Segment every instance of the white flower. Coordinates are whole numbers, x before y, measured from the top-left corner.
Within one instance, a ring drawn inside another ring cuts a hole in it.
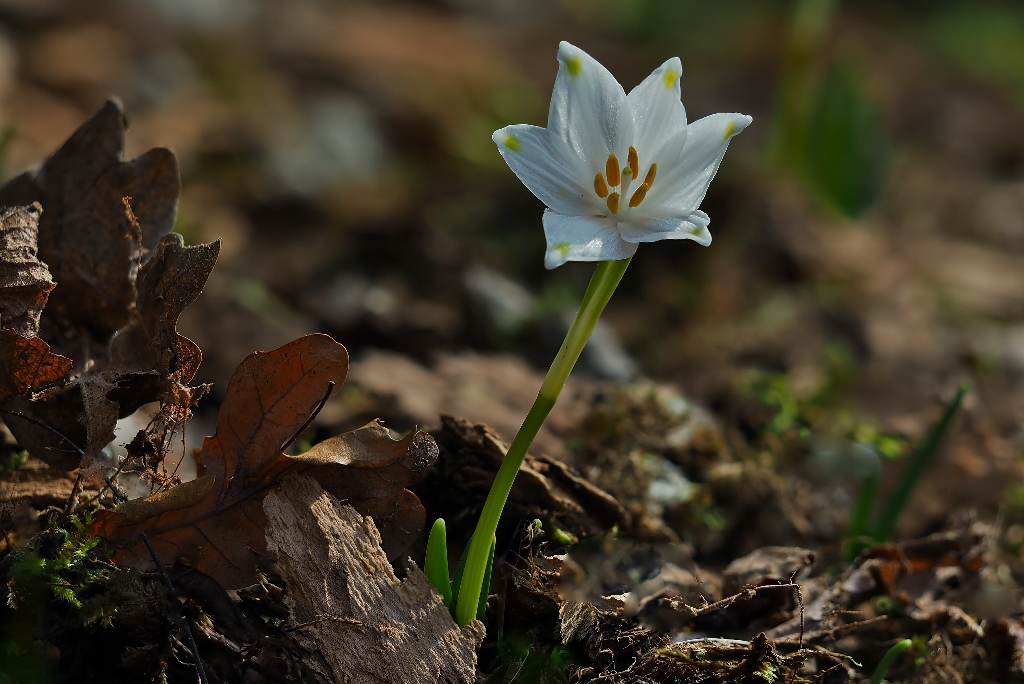
[[[709,217],[698,208],[733,136],[743,130],[753,119],[743,114],[714,114],[687,125],[685,110],[680,100],[679,78],[683,69],[678,58],[669,59],[627,95],[622,87],[602,65],[574,45],[562,41],[558,52],[559,68],[550,105],[547,129],[525,124],[507,126],[495,132],[492,137],[504,159],[523,183],[547,206],[542,219],[548,246],[544,265],[550,269],[569,261],[596,261],[626,259],[634,254],[639,243],[670,239],[691,239],[703,245],[710,244]]]

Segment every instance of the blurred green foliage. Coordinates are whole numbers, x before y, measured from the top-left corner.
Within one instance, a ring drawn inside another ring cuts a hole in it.
[[[0,457],[0,473],[16,470],[27,463],[30,457],[26,449],[21,451],[13,451]]]
[[[903,454],[906,442],[902,437],[881,431],[876,424],[857,415],[845,406],[843,397],[855,370],[855,360],[845,345],[835,342],[826,346],[823,360],[824,374],[817,385],[802,395],[797,393],[787,373],[752,369],[740,378],[742,392],[773,408],[775,412],[763,427],[763,432],[787,439],[796,439],[805,442],[816,436],[838,438],[863,445],[888,458],[897,458]]]
[[[860,217],[877,199],[885,179],[887,163],[887,145],[882,134],[876,106],[866,94],[857,67],[848,59],[833,57],[822,75],[822,62],[838,2],[834,0],[798,0],[795,6],[781,68],[770,145],[771,156],[804,181],[809,191],[825,205],[850,219]]]
[[[886,147],[881,135],[876,107],[863,92],[860,78],[852,65],[834,63],[818,89],[807,120],[803,172],[808,184],[819,198],[843,215],[852,218],[860,216],[877,198],[881,189],[887,165]]]
[[[925,38],[936,50],[958,68],[987,81],[1008,85],[1013,88],[1017,97],[1024,103],[1024,6],[1019,2],[990,2],[952,3],[927,16],[923,25]]]

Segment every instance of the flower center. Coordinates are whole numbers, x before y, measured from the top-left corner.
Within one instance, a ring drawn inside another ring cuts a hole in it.
[[[622,169],[615,154],[609,154],[604,174],[600,172],[596,174],[594,182],[594,190],[598,197],[605,200],[608,208],[612,215],[618,214],[621,198],[627,195],[632,181],[638,176],[640,167],[638,155],[634,147],[630,146],[628,153],[627,166]],[[628,208],[634,208],[641,204],[654,182],[657,171],[657,164],[651,164],[642,183],[633,193],[628,202]]]

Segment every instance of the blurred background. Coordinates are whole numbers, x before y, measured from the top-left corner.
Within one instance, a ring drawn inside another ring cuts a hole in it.
[[[600,60],[629,89],[670,56],[682,58],[682,95],[690,121],[720,111],[752,114],[755,123],[733,143],[702,208],[711,216],[712,247],[670,242],[642,246],[603,319],[606,324],[580,367],[581,376],[622,382],[644,377],[675,385],[734,429],[758,435],[757,448],[819,466],[820,479],[849,476],[836,467],[854,443],[896,458],[925,431],[961,381],[971,382],[965,417],[905,523],[919,532],[958,507],[1024,509],[1024,490],[1019,489],[1024,408],[1024,9],[1019,2],[776,0],[439,0],[415,2],[346,2],[319,0],[0,0],[0,114],[4,179],[37,165],[111,96],[121,99],[129,121],[128,158],[160,145],[177,153],[184,182],[176,230],[193,243],[224,239],[221,258],[202,297],[183,316],[178,328],[205,352],[197,381],[215,383],[199,414],[210,419],[235,365],[253,349],[271,349],[307,332],[327,332],[349,347],[356,363],[340,421],[382,411],[380,397],[391,397],[390,425],[435,424],[439,410],[490,423],[510,439],[529,405],[593,268],[581,263],[544,271],[540,204],[505,166],[490,139],[492,130],[511,123],[545,124],[558,40],[569,40]]]

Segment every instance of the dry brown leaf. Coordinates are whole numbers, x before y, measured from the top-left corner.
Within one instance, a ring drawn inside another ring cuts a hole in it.
[[[417,498],[403,487],[421,478],[438,456],[432,438],[418,431],[397,442],[376,422],[326,441],[298,456],[287,456],[281,451],[330,391],[344,382],[349,366],[346,349],[325,334],[304,336],[276,350],[251,354],[239,365],[229,383],[214,435],[207,438],[196,456],[200,478],[168,492],[98,514],[92,530],[114,545],[126,545],[115,557],[116,562],[150,569],[154,561],[139,538],[145,530],[163,562],[170,563],[183,558],[230,589],[254,583],[256,565],[265,559],[263,499],[289,474],[302,473],[317,479],[329,491],[349,500],[363,513],[378,516],[391,555],[402,553],[422,529],[425,513]]]
[[[49,319],[92,331],[98,339],[105,339],[130,322],[130,312],[136,300],[135,277],[145,250],[155,249],[163,236],[173,228],[180,188],[176,157],[168,149],[156,148],[129,162],[122,161],[126,123],[120,104],[111,101],[73,134],[64,145],[37,170],[16,177],[0,188],[0,206],[28,205],[38,201],[45,210],[39,222],[39,258],[47,264],[57,284],[50,297],[46,313]],[[136,235],[122,203],[123,197],[131,197],[139,229]]]
[[[38,333],[41,312],[45,306],[50,292],[55,285],[46,265],[37,258],[38,223],[42,209],[38,203],[25,207],[9,207],[0,211],[0,327],[12,330],[25,337],[35,337]]]
[[[71,370],[72,361],[62,356],[50,353],[48,345],[41,339],[34,337],[23,337],[13,330],[1,329],[0,334],[0,401],[32,391],[36,391],[61,379]]]
[[[132,314],[132,322],[111,341],[111,356],[114,367],[126,369],[145,370],[156,369],[164,375],[173,374],[178,382],[187,383],[194,377],[202,358],[201,350],[195,343],[175,331],[179,315],[201,292],[217,260],[220,250],[220,240],[210,244],[186,247],[180,235],[173,233],[163,237],[155,254],[141,267],[136,284],[138,292],[138,303]]]

